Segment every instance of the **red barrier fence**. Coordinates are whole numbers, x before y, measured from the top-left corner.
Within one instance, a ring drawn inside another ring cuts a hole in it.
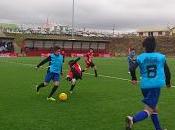
[[[0,53],[0,57],[15,57],[19,56],[15,53],[14,52],[10,53]]]

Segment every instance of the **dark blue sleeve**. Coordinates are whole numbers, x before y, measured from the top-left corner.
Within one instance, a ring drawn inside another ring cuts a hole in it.
[[[48,57],[42,61],[36,66],[39,67],[50,61],[51,61],[51,57],[50,56]]]
[[[166,79],[166,85],[170,85],[171,78],[171,74],[168,66],[166,62],[165,62],[164,66],[164,70]]]

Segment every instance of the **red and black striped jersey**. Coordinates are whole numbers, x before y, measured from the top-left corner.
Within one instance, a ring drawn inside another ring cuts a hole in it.
[[[94,53],[88,52],[86,55],[86,62],[87,62],[91,63],[93,59],[94,55]]]

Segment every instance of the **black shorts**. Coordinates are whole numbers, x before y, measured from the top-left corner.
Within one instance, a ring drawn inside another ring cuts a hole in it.
[[[88,63],[87,63],[86,69],[87,68],[91,67],[92,68],[96,65],[92,62]]]
[[[70,81],[73,79],[79,80],[77,79],[82,79],[82,74],[79,74],[73,73],[73,76],[71,77],[67,77],[67,80]]]

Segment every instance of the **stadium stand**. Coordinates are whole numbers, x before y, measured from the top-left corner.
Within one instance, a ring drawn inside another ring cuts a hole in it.
[[[41,54],[45,54],[51,52],[51,51],[54,46],[58,46],[62,48],[65,52],[66,57],[67,56],[71,56],[82,55],[88,52],[89,48],[93,48],[95,52],[95,56],[101,56],[105,54],[109,53],[108,50],[109,41],[105,40],[69,40],[63,40],[51,39],[53,40],[47,39],[33,39],[27,38],[29,39],[24,40],[22,46],[22,51],[26,53],[27,56],[40,56]]]
[[[65,52],[66,56],[72,56],[81,55],[87,52],[87,51],[91,46],[95,51],[95,55],[98,56],[126,56],[128,53],[128,48],[133,47],[137,50],[137,54],[143,51],[142,48],[142,44],[141,44],[144,38],[144,37],[133,36],[133,37],[112,38],[91,38],[74,36],[76,40],[68,40],[72,38],[70,36],[62,35],[55,35],[27,34],[20,34],[14,33],[16,34],[10,33],[5,33],[5,35],[3,34],[4,37],[14,39],[12,44],[17,45],[15,48],[19,47],[20,49],[21,50],[16,53],[22,53],[24,57],[25,55],[30,56],[39,56],[42,54],[46,54],[50,52],[52,48],[56,45],[62,47]],[[174,56],[175,44],[175,37],[173,36],[165,36],[163,37],[156,37],[157,43],[157,51],[163,52],[164,53],[170,56]]]

